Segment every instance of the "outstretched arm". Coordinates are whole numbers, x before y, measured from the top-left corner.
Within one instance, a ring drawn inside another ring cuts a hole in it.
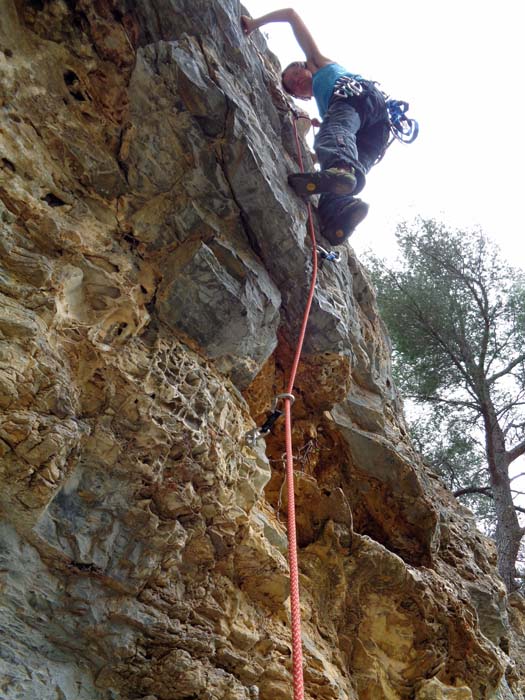
[[[300,47],[303,51],[310,67],[315,69],[334,62],[321,54],[313,38],[305,24],[293,8],[287,8],[274,11],[255,19],[245,16],[241,16],[241,23],[246,34],[249,34],[256,29],[266,24],[274,22],[288,22],[291,26],[297,41]]]

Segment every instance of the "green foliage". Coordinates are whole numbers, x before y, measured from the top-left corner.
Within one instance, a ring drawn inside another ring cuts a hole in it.
[[[401,225],[396,236],[402,257],[392,270],[377,258],[369,258],[370,269],[377,293],[380,310],[389,330],[394,346],[394,366],[399,385],[404,393],[418,401],[446,402],[458,408],[476,404],[482,389],[483,381],[507,369],[509,358],[518,357],[525,347],[525,278],[522,272],[513,269],[502,260],[497,249],[488,242],[481,232],[449,230],[433,220],[418,220],[415,226]],[[525,366],[522,360],[513,370],[505,373],[506,379],[496,391],[500,403],[514,402],[525,385]]]
[[[483,439],[475,425],[464,416],[440,411],[432,411],[426,414],[419,410],[417,416],[410,421],[411,436],[416,447],[427,463],[442,479],[449,489],[454,493],[470,489],[490,488],[487,477],[484,449],[480,443]],[[460,495],[461,502],[475,513],[482,529],[488,535],[493,535],[496,518],[492,499],[483,494],[475,492]]]
[[[379,308],[392,338],[394,374],[402,394],[414,402],[418,418],[412,425],[415,440],[433,468],[441,474],[452,490],[489,486],[485,449],[486,407],[488,402],[494,409],[508,450],[525,439],[525,274],[505,263],[496,247],[479,231],[452,230],[433,220],[418,219],[413,225],[400,225],[396,235],[401,257],[391,266],[373,256],[367,260],[376,289]],[[483,495],[467,494],[461,500],[474,510],[490,531],[494,520],[493,503]]]

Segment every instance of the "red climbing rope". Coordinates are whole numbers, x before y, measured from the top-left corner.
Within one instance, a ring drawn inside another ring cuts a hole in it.
[[[288,551],[290,575],[290,589],[292,632],[292,648],[294,700],[304,700],[303,664],[301,634],[301,619],[299,585],[295,509],[293,455],[291,409],[291,398],[284,398],[285,419],[286,471],[288,506]],[[317,279],[317,250],[311,205],[307,203],[309,228],[312,244],[312,276],[309,294],[305,309],[287,389],[287,394],[292,394],[296,374],[300,358]],[[294,115],[293,124],[299,164],[302,173],[304,169],[296,122],[298,118]]]

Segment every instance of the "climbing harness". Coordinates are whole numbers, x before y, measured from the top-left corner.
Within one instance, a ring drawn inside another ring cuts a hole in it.
[[[408,117],[407,113],[410,105],[406,101],[391,99],[388,94],[384,92],[376,81],[372,81],[376,88],[382,95],[385,101],[388,114],[388,121],[391,137],[385,146],[382,152],[373,165],[378,163],[383,157],[390,145],[396,140],[406,144],[414,142],[419,133],[419,126],[416,120]],[[359,76],[342,76],[336,80],[332,96],[339,99],[359,98],[364,96],[365,81]]]
[[[419,131],[419,126],[417,121],[407,116],[409,105],[406,101],[391,99],[388,94],[384,92],[376,81],[372,81],[376,88],[382,95],[386,104],[391,132],[396,139],[404,143],[411,143],[417,138]],[[335,81],[333,93],[333,97],[346,99],[350,98],[363,96],[364,90],[364,80],[358,76],[342,76]]]

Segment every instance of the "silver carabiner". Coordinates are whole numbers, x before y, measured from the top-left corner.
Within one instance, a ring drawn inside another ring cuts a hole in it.
[[[293,394],[289,393],[280,393],[282,394],[277,394],[274,399],[272,406],[272,411],[275,411],[280,400],[290,399],[292,406],[295,401],[295,397]]]
[[[356,97],[362,95],[364,89],[362,83],[357,79],[350,76],[342,76],[336,80],[333,94],[340,98]]]
[[[350,91],[353,95],[358,96],[363,93],[363,85],[359,81],[354,78],[347,76],[348,80],[345,81]]]
[[[253,447],[255,446],[257,441],[264,436],[260,431],[259,428],[255,428],[245,433],[245,442],[249,445]]]

